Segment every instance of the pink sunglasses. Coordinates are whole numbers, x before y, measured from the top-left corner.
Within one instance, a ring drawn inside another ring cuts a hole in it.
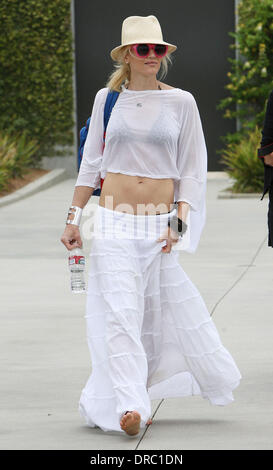
[[[168,49],[168,45],[156,44],[139,43],[137,44],[132,45],[132,48],[137,56],[140,58],[147,58],[149,54],[151,49],[153,49],[154,53],[155,53],[156,57],[160,58],[164,57],[167,53]]]

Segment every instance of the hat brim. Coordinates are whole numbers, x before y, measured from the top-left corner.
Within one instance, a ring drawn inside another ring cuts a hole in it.
[[[133,41],[133,42],[121,45],[116,47],[110,51],[110,55],[113,60],[116,61],[118,60],[119,52],[120,50],[126,46],[134,44],[135,44],[139,41]],[[152,44],[154,43],[157,44],[163,44],[168,46],[168,54],[171,53],[173,53],[177,48],[178,47],[174,45],[163,41],[154,41],[150,40],[146,42],[148,42]],[[145,42],[142,38],[139,42],[141,43]]]

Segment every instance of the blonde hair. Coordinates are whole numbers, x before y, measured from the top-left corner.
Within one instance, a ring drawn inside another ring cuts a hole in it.
[[[127,52],[129,52],[131,45],[127,45],[120,49],[119,55],[116,61],[118,65],[114,65],[116,70],[112,71],[108,77],[107,81],[104,86],[107,87],[112,91],[112,90],[116,91],[121,92],[121,86],[124,82],[125,86],[130,81],[130,77],[131,73],[129,64],[125,64],[124,58]],[[168,63],[172,64],[171,53],[167,53],[162,59],[160,68],[158,72],[160,79],[164,78],[167,74],[168,70]]]

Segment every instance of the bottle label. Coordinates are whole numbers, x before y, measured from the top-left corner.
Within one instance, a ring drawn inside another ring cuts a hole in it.
[[[85,257],[81,255],[75,255],[73,256],[69,256],[69,265],[78,264],[85,265]]]

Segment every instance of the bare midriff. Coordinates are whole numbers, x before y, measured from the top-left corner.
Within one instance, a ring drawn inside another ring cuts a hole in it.
[[[101,191],[99,205],[108,209],[138,215],[152,215],[170,212],[174,207],[174,186],[172,178],[157,179],[153,178],[138,176],[134,176],[118,173],[107,172]]]

